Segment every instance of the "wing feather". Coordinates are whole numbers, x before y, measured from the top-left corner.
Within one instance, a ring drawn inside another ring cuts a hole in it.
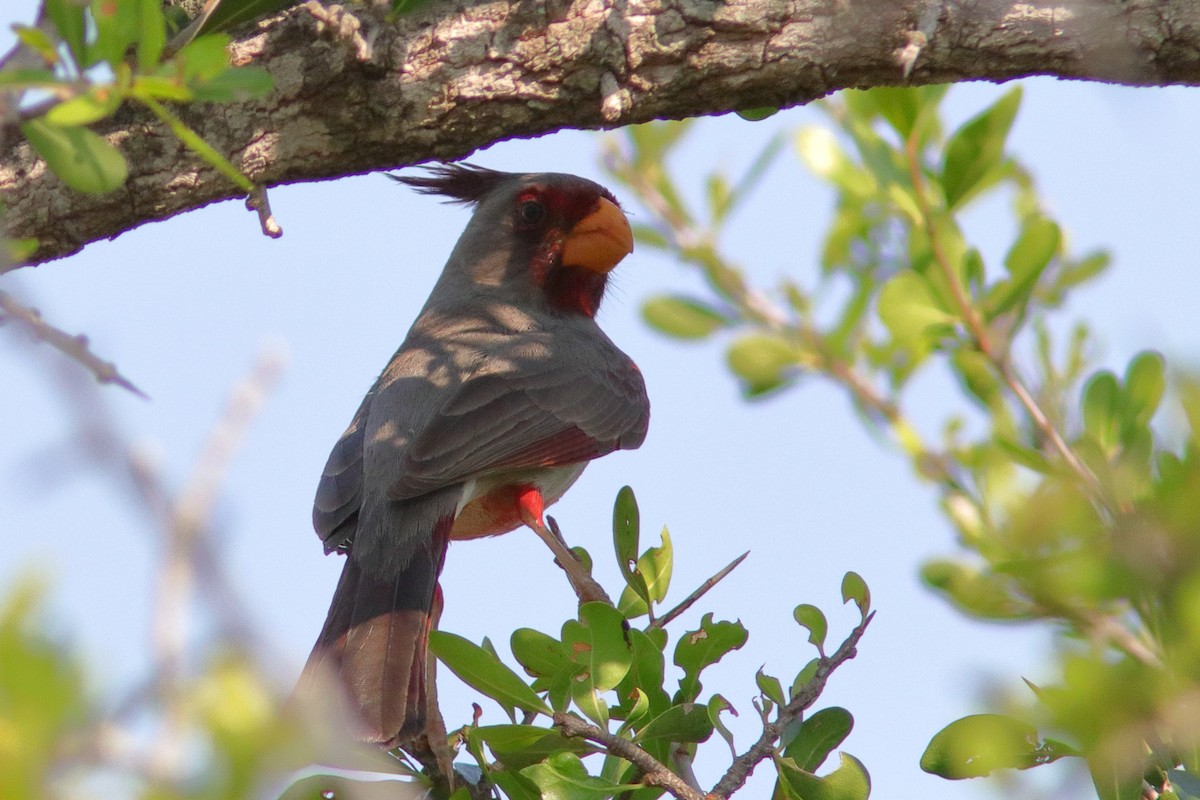
[[[643,441],[648,423],[648,404],[641,375],[627,359],[603,369],[564,368],[561,363],[550,369],[481,375],[467,381],[413,442],[406,453],[400,478],[389,487],[388,496],[397,500],[415,497],[442,486],[496,471],[567,465],[593,459],[618,449],[633,449]]]

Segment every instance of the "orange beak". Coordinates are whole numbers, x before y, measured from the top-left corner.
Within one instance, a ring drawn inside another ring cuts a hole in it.
[[[600,198],[595,208],[574,226],[564,242],[562,261],[563,265],[581,267],[603,274],[609,272],[627,255],[633,251],[634,243],[631,228],[624,214],[617,205],[605,198]]]

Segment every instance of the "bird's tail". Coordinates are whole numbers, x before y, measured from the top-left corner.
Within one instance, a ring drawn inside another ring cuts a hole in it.
[[[435,624],[437,583],[447,545],[446,536],[433,536],[429,549],[421,548],[397,574],[380,575],[358,563],[352,554],[347,558],[324,625],[301,676],[298,691],[303,694],[331,681],[340,688],[355,738],[389,747],[408,743],[425,729],[427,700],[426,677],[427,640],[431,626]]]

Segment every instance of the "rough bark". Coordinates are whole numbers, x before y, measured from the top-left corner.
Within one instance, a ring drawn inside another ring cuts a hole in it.
[[[439,159],[454,159],[501,138],[534,136],[566,127],[591,129],[766,106],[799,105],[841,88],[974,80],[1002,80],[1037,74],[1135,85],[1200,84],[1200,4],[1192,0],[1080,0],[1017,2],[966,0],[516,0],[431,2],[419,12],[388,25],[358,6],[355,12],[309,3],[259,23],[231,46],[234,63],[258,63],[274,74],[276,90],[263,101],[181,109],[186,121],[260,185],[325,179]],[[238,194],[237,188],[201,163],[146,113],[131,107],[106,130],[130,160],[130,178],[125,188],[101,197],[70,192],[19,141],[0,156],[0,202],[6,207],[9,235],[39,239],[35,262],[70,254],[91,241]]]

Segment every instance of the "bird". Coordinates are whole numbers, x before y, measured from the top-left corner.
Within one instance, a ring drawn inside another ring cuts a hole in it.
[[[392,177],[421,193],[473,208],[472,216],[405,339],[372,386],[330,454],[319,481],[313,511],[313,526],[329,552],[346,558],[325,622],[300,678],[299,687],[334,684],[340,691],[354,738],[390,749],[413,741],[427,725],[427,642],[442,605],[438,581],[450,541],[497,535],[528,524],[546,538],[543,511],[574,483],[589,461],[617,450],[639,448],[647,434],[650,407],[642,372],[600,329],[595,319],[613,268],[633,250],[633,232],[615,196],[594,181],[563,173],[509,173],[467,164],[442,164],[416,175]]]

